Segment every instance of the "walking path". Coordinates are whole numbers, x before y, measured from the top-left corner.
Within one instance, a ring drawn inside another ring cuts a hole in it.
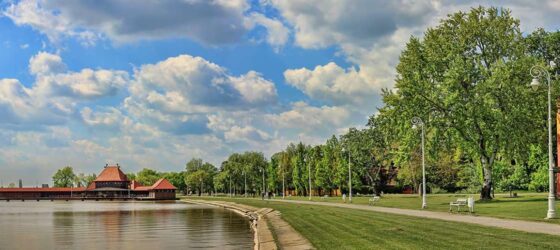
[[[481,216],[464,215],[430,211],[394,208],[349,204],[341,203],[323,202],[288,200],[283,200],[275,199],[269,201],[303,204],[326,206],[364,210],[371,211],[395,214],[436,219],[448,221],[467,223],[476,224],[486,226],[497,227],[533,233],[538,233],[554,235],[560,235],[560,225],[548,223],[516,220],[512,220]]]

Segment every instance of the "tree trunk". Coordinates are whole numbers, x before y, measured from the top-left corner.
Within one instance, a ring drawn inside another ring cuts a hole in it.
[[[483,178],[484,178],[480,196],[481,201],[482,200],[491,200],[492,198],[492,178],[491,171],[490,160],[483,156],[481,158],[482,169],[483,171]]]

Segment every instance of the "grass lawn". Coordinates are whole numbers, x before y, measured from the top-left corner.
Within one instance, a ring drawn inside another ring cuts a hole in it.
[[[488,202],[478,200],[478,195],[455,194],[436,194],[427,196],[427,202],[428,206],[427,210],[434,211],[449,212],[449,202],[454,201],[458,198],[464,198],[471,196],[477,199],[475,206],[475,214],[477,215],[513,219],[547,222],[560,224],[560,219],[549,220],[545,220],[548,207],[547,193],[519,193],[517,198],[509,198],[509,194],[496,194],[496,198]],[[421,209],[421,197],[417,195],[385,194],[376,204],[376,206],[390,207],[412,209]],[[342,197],[330,197],[321,199],[320,197],[313,197],[311,201],[322,202],[335,202],[342,203]],[[368,201],[371,197],[361,197],[353,197],[353,203],[367,205]],[[308,200],[308,197],[286,197],[286,199],[297,200]],[[556,201],[558,214],[560,217],[560,202]],[[465,211],[468,208],[460,208]]]
[[[527,233],[510,230],[460,223],[397,215],[351,209],[321,206],[305,205],[265,201],[259,199],[227,198],[201,198],[213,200],[226,200],[258,207],[270,207],[281,212],[283,218],[305,237],[311,241],[313,245],[319,249],[457,249],[490,248],[513,249],[560,249],[560,237],[540,234]],[[188,197],[196,199],[198,197]]]

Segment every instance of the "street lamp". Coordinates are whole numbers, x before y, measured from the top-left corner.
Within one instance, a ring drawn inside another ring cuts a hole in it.
[[[348,165],[349,181],[348,186],[349,184],[349,203],[353,202],[352,201],[352,189],[351,172],[351,165],[350,150],[346,150],[344,147],[342,150],[343,153],[347,151],[348,151]]]
[[[536,90],[537,90],[541,84],[538,78],[546,77],[548,88],[548,131],[549,171],[549,185],[548,206],[548,210],[546,219],[551,219],[556,218],[555,205],[554,182],[554,168],[552,146],[552,138],[551,97],[551,80],[548,70],[544,67],[536,65],[530,69],[530,73],[533,78],[529,86]],[[550,63],[550,67],[553,68],[557,65],[552,61]]]
[[[425,138],[425,128],[424,123],[421,118],[417,117],[413,117],[412,120],[413,128],[416,128],[417,126],[421,126],[421,138],[422,158],[422,209],[423,209],[427,208],[426,195],[426,188],[425,167],[425,146],[424,142]]]

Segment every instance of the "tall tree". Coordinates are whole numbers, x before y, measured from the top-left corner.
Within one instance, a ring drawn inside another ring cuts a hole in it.
[[[143,185],[149,186],[154,184],[155,182],[161,178],[162,178],[162,174],[152,169],[146,168],[144,168],[136,174],[136,181],[140,182]]]
[[[54,183],[54,187],[69,187],[73,186],[73,182],[75,181],[76,177],[74,173],[73,168],[69,166],[60,169],[54,174],[52,178]]]
[[[467,13],[458,12],[441,21],[440,25],[427,31],[422,41],[412,37],[401,55],[397,70],[396,91],[386,92],[384,101],[392,109],[399,109],[401,113],[401,129],[410,126],[409,120],[414,116],[420,116],[434,134],[457,138],[462,147],[477,159],[483,173],[481,199],[491,199],[491,192],[493,184],[492,169],[498,155],[523,154],[525,145],[536,139],[532,133],[544,124],[540,122],[543,112],[543,98],[531,94],[527,88],[529,66],[534,61],[526,56],[522,35],[519,29],[519,21],[512,17],[509,10],[504,9],[477,7]]]

